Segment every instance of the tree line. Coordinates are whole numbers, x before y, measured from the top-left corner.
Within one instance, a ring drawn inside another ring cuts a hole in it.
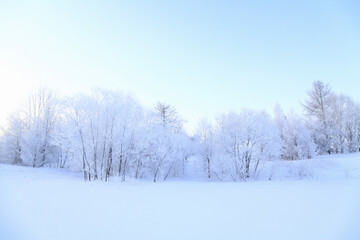
[[[320,81],[315,81],[302,105],[305,114],[300,116],[292,112],[285,115],[280,105],[275,106],[273,118],[264,111],[246,110],[219,115],[213,125],[206,120],[199,122],[194,135],[190,136],[185,133],[182,120],[174,107],[160,102],[152,109],[146,109],[132,97],[117,91],[95,90],[88,94],[79,94],[73,97],[59,98],[49,89],[42,88],[35,92],[29,99],[26,106],[10,116],[1,136],[2,162],[35,167],[49,167],[66,168],[82,171],[84,181],[99,180],[107,181],[112,176],[119,176],[124,182],[127,178],[159,180],[165,180],[169,177],[184,175],[186,165],[190,157],[195,157],[208,178],[224,181],[242,180],[256,176],[259,165],[262,161],[285,159],[289,160],[308,159],[320,154],[348,153],[360,151],[360,105],[347,96],[334,93],[329,86]]]

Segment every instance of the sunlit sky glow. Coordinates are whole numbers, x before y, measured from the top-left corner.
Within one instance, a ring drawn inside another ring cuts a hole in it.
[[[270,112],[278,101],[287,111],[292,108],[299,109],[299,104],[314,80],[321,80],[330,84],[336,92],[348,94],[360,102],[360,1],[145,1],[0,1],[0,97],[1,121],[23,101],[29,93],[41,84],[51,88],[65,95],[96,87],[118,89],[132,94],[147,106],[152,106],[159,100],[174,105],[187,122],[186,127],[191,130],[200,118],[212,118],[220,113],[245,108],[264,109]]]

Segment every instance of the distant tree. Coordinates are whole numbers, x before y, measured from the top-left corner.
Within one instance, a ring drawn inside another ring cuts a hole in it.
[[[177,112],[175,108],[175,107],[172,106],[164,103],[158,102],[156,106],[155,105],[156,120],[160,123],[161,123],[163,127],[169,127],[174,131],[176,132],[181,131],[182,127],[182,121]]]
[[[338,153],[353,152],[359,150],[359,145],[360,111],[359,113],[360,105],[354,102],[350,97],[343,95],[339,95],[331,91],[329,86],[319,81],[313,83],[313,89],[308,92],[308,97],[303,105],[308,126],[311,130],[320,153]]]
[[[292,113],[287,117],[282,130],[282,157],[285,159],[295,160],[300,159],[309,159],[315,156],[316,152],[316,146],[311,135],[311,133],[307,128],[303,122],[301,118]]]
[[[331,147],[331,129],[334,123],[333,119],[331,115],[331,102],[334,94],[328,84],[324,84],[323,82],[319,81],[314,81],[312,89],[308,93],[308,97],[302,105],[304,109],[308,124],[311,129],[314,133],[315,137],[315,141],[321,154],[326,152],[330,154],[333,150]]]
[[[6,161],[10,163],[22,165],[24,164],[23,155],[22,151],[25,146],[23,142],[24,140],[25,129],[25,125],[23,117],[18,113],[10,116],[8,120],[8,125],[3,131],[2,142],[3,140],[3,154]]]
[[[75,134],[72,144],[76,146],[75,152],[79,159],[82,159],[82,168],[85,180],[95,180],[99,178],[107,181],[111,175],[116,174],[121,177],[124,182],[127,174],[131,174],[131,168],[134,161],[141,161],[138,151],[140,151],[137,140],[141,138],[138,136],[143,130],[144,118],[142,109],[135,100],[115,91],[109,91],[97,90],[88,95],[81,95],[74,98],[68,99],[68,108],[66,112],[69,123],[71,123]]]
[[[282,145],[281,152],[281,157],[284,159],[296,160],[299,159],[311,158],[316,155],[316,145],[314,142],[311,132],[301,118],[292,112],[286,116],[283,112],[281,105],[277,104],[274,110],[274,120],[280,131],[281,141]]]
[[[214,143],[215,145],[214,138],[214,132],[213,128],[209,122],[205,120],[201,120],[197,126],[196,135],[199,140],[201,144],[199,150],[200,154],[204,160],[205,164],[205,168],[207,173],[208,178],[211,178],[211,165],[215,149],[214,148]]]
[[[359,123],[360,115],[360,105],[355,103],[350,97],[343,95],[334,95],[331,102],[331,115],[334,123],[331,129],[332,139],[331,146],[334,152],[339,153],[353,152],[358,150],[359,143],[356,136],[360,133],[359,132],[360,121]]]
[[[30,97],[27,106],[10,117],[8,128],[5,131],[8,138],[6,142],[7,148],[11,153],[10,155],[15,163],[27,165],[34,167],[41,167],[45,165],[50,166],[56,165],[55,160],[58,156],[54,156],[56,146],[55,145],[56,126],[58,123],[58,117],[59,113],[58,108],[58,100],[50,90],[45,88],[41,88],[34,92]]]
[[[221,176],[230,177],[233,179],[245,179],[255,175],[260,161],[265,160],[277,159],[280,155],[281,142],[278,129],[267,114],[263,112],[258,112],[250,110],[245,110],[239,114],[235,113],[224,115],[218,119],[217,140],[220,149],[217,153],[215,170],[218,177]]]

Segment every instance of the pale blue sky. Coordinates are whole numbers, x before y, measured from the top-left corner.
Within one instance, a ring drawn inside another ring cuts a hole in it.
[[[287,110],[299,108],[299,101],[303,100],[314,79],[327,82],[338,92],[347,94],[360,102],[360,1],[193,1],[0,1],[0,80],[2,84],[0,91],[1,111],[2,118],[18,105],[22,98],[41,83],[57,90],[61,93],[67,94],[98,86],[130,92],[146,105],[151,106],[159,100],[174,105],[188,122],[187,128],[191,129],[201,117],[211,118],[220,113],[245,108],[264,109],[271,112],[277,101]]]

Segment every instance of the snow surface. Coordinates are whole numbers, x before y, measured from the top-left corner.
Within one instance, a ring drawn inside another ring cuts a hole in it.
[[[263,164],[259,172],[259,181],[243,182],[224,182],[184,181],[174,180],[157,183],[131,180],[123,183],[114,178],[109,182],[83,182],[81,173],[68,172],[60,169],[36,169],[0,164],[0,240],[50,240],[134,239],[235,239],[318,240],[360,240],[360,154],[349,155],[322,156],[314,160],[274,162]],[[268,182],[270,174],[273,180]]]

